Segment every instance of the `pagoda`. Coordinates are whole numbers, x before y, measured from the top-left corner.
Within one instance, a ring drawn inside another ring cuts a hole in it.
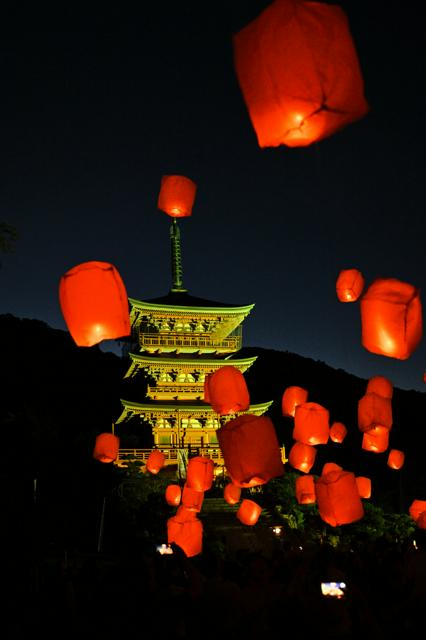
[[[258,357],[237,358],[242,345],[242,324],[253,308],[255,304],[243,305],[226,304],[191,296],[183,285],[180,233],[176,218],[173,218],[170,230],[172,278],[172,287],[166,296],[148,300],[129,299],[132,334],[131,339],[132,348],[129,352],[130,364],[124,378],[142,377],[147,385],[144,403],[121,398],[122,412],[115,424],[119,424],[137,418],[151,427],[153,446],[166,453],[166,464],[176,463],[178,452],[194,450],[215,460],[217,464],[223,463],[216,432],[220,425],[231,416],[219,416],[204,399],[204,383],[207,376],[226,364],[236,367],[244,374]],[[252,405],[242,413],[264,414],[271,405],[271,401]]]

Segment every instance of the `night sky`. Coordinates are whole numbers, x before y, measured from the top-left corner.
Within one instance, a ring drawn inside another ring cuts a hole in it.
[[[309,148],[259,148],[234,71],[232,36],[270,4],[265,1],[227,0],[215,2],[156,3],[155,8],[104,8],[102,15],[59,6],[55,12],[20,15],[18,9],[3,11],[0,68],[1,75],[0,220],[16,226],[19,236],[14,253],[0,255],[0,312],[42,320],[55,328],[66,329],[58,301],[58,280],[69,268],[87,260],[112,262],[121,274],[130,298],[149,299],[165,295],[171,286],[169,234],[170,218],[156,207],[162,175],[183,174],[198,184],[193,216],[180,221],[185,285],[191,295],[236,305],[256,304],[244,325],[243,344],[297,353],[363,377],[386,375],[399,388],[425,390],[426,336],[410,359],[401,361],[368,353],[361,345],[360,304],[342,304],[336,298],[335,283],[341,268],[359,268],[369,285],[377,277],[394,277],[426,290],[426,227],[424,207],[425,159],[426,68],[424,32],[413,2],[336,2],[346,10],[362,70],[370,112],[361,120]]]

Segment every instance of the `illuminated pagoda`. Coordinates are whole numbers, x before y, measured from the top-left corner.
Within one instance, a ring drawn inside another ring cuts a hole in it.
[[[134,346],[129,353],[130,365],[124,378],[132,378],[141,374],[147,384],[145,401],[140,403],[121,398],[122,412],[116,421],[116,425],[138,417],[141,421],[150,425],[152,430],[153,446],[166,453],[166,464],[176,463],[179,452],[197,451],[201,455],[211,457],[219,466],[223,461],[218,442],[216,431],[229,416],[220,417],[204,399],[204,383],[206,376],[228,363],[237,368],[243,373],[253,364],[257,357],[242,358],[234,357],[242,346],[242,323],[255,305],[238,306],[216,302],[191,296],[184,287],[179,228],[175,217],[170,228],[172,275],[172,287],[166,296],[144,301],[129,298],[132,333],[131,342]],[[264,414],[271,405],[270,401],[260,404],[251,405],[244,413]]]

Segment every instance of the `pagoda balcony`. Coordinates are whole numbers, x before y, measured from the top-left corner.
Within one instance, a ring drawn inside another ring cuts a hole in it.
[[[139,333],[139,346],[149,351],[156,350],[166,350],[194,352],[200,351],[215,352],[225,352],[225,353],[237,351],[242,347],[242,335],[237,335],[229,336],[220,340],[213,340],[211,336],[196,336],[193,334],[171,333]]]
[[[171,400],[203,400],[204,392],[204,384],[190,383],[179,383],[175,384],[160,384],[156,386],[148,386],[146,395],[151,399],[155,400],[157,399],[162,401]]]

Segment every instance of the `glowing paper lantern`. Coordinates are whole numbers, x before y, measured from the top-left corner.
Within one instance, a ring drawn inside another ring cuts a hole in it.
[[[262,509],[257,503],[253,501],[248,499],[244,499],[241,504],[236,514],[237,518],[245,525],[252,526],[256,524],[260,516]]]
[[[295,413],[293,433],[294,440],[310,445],[327,444],[329,437],[329,411],[319,404],[312,402],[306,402],[296,406]]]
[[[420,500],[417,499],[413,500],[409,508],[409,513],[411,517],[412,517],[414,521],[417,521],[421,513],[426,512],[426,500]]]
[[[162,178],[160,191],[158,200],[157,207],[172,217],[186,217],[191,216],[196,192],[196,184],[187,177],[178,175],[167,175]]]
[[[208,385],[211,406],[219,415],[226,415],[246,410],[249,408],[250,402],[249,394],[245,379],[240,370],[231,365],[224,365],[210,375]]]
[[[196,519],[197,519],[197,514],[198,512],[192,509],[189,509],[185,506],[181,504],[178,507],[175,515],[179,521],[192,521]]]
[[[363,276],[359,270],[355,269],[345,269],[340,272],[336,282],[336,291],[339,301],[344,302],[355,302],[360,296],[363,290],[365,281]]]
[[[97,460],[103,463],[112,463],[117,459],[120,441],[118,437],[111,433],[101,433],[96,438],[95,445],[93,453],[93,457]]]
[[[352,472],[342,471],[331,472],[317,479],[315,486],[319,514],[322,520],[334,527],[354,522],[360,519],[364,516],[364,509],[361,500],[355,476]]]
[[[399,470],[403,466],[405,459],[405,455],[402,451],[395,449],[391,449],[388,456],[387,465],[391,468],[395,470]]]
[[[171,484],[167,486],[165,493],[165,498],[168,505],[173,506],[178,506],[181,501],[182,491],[180,486],[176,484]]]
[[[369,379],[367,386],[366,393],[374,393],[385,398],[392,399],[393,393],[393,385],[391,381],[387,378],[383,376],[374,376]]]
[[[252,414],[244,414],[227,422],[218,429],[217,434],[219,443],[224,459],[226,469],[234,484],[240,487],[251,487],[264,484],[273,478],[283,475],[284,471],[280,447],[272,420],[266,416],[256,416]]]
[[[369,499],[371,496],[371,479],[367,477],[362,476],[358,476],[357,478],[356,476],[356,481],[360,497],[365,499]]]
[[[235,505],[239,502],[241,495],[241,488],[232,483],[228,483],[224,489],[224,498],[227,503],[231,505]]]
[[[210,489],[212,485],[214,477],[214,461],[208,458],[201,456],[197,456],[189,459],[186,472],[186,486],[197,491],[206,491]]]
[[[343,468],[335,463],[331,462],[328,462],[324,464],[321,475],[323,476],[330,472],[339,471],[343,470]]]
[[[197,518],[189,519],[182,517],[183,511],[167,520],[167,528],[168,544],[174,543],[181,547],[187,557],[192,557],[201,553],[202,549],[203,526],[201,521]]]
[[[421,513],[416,521],[416,524],[419,529],[426,529],[426,511],[425,511]]]
[[[339,422],[335,422],[331,425],[329,433],[330,438],[333,442],[338,443],[342,443],[347,434],[347,428],[343,423]]]
[[[369,431],[377,427],[384,427],[389,430],[391,429],[393,421],[391,400],[375,393],[367,393],[358,401],[358,427],[361,432]]]
[[[254,20],[234,36],[234,61],[236,74],[260,147],[275,147],[283,144],[290,147],[305,146],[329,136],[346,125],[363,117],[368,112],[368,106],[363,94],[363,81],[354,45],[351,36],[346,15],[339,6],[295,0],[275,0]]]
[[[299,504],[311,504],[315,503],[316,499],[314,477],[311,475],[306,475],[304,476],[297,476],[295,483],[295,491],[296,499]]]
[[[386,427],[378,426],[368,431],[363,433],[362,445],[362,449],[372,452],[377,453],[382,453],[388,449],[389,443],[389,431]]]
[[[295,442],[291,448],[289,454],[288,462],[292,467],[305,473],[309,473],[315,461],[317,450],[313,446],[299,442]]]
[[[190,511],[199,512],[200,513],[204,498],[204,491],[197,491],[189,487],[185,483],[182,494],[182,506],[183,506]]]
[[[90,261],[78,265],[72,268],[61,277],[59,287],[59,298],[61,310],[68,329],[75,343],[79,346],[89,347],[99,343],[104,340],[110,340],[130,335],[129,305],[125,286],[117,269],[111,263],[96,261]]]
[[[282,416],[294,417],[295,413],[296,406],[306,402],[308,397],[308,391],[298,386],[289,386],[284,392],[282,398]]]
[[[150,453],[147,460],[146,465],[147,470],[151,473],[155,475],[161,470],[165,463],[165,458],[166,460],[165,454],[158,450],[154,449]]]
[[[403,360],[407,359],[417,347],[421,341],[423,328],[422,321],[422,307],[419,289],[410,284],[394,279],[377,279],[370,286],[361,299],[362,345],[370,352],[381,355]]]

